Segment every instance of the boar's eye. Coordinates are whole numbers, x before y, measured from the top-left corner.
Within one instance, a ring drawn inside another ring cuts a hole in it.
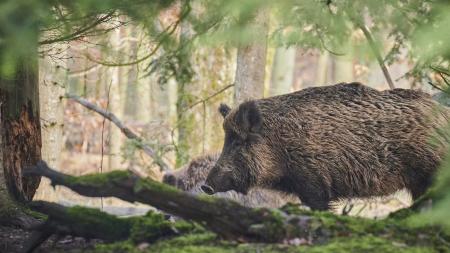
[[[226,136],[225,142],[226,144],[230,144],[234,142],[235,143],[240,140],[240,138],[238,134],[232,131],[226,131],[225,138]]]

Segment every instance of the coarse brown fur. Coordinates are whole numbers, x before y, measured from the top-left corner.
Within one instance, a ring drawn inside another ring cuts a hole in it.
[[[415,199],[425,192],[430,185],[434,174],[445,152],[449,140],[446,129],[450,113],[450,109],[439,106],[428,94],[415,90],[399,89],[378,91],[358,83],[344,83],[325,87],[315,87],[284,95],[245,102],[235,109],[222,105],[219,111],[224,115],[225,143],[220,157],[216,165],[211,171],[202,189],[210,193],[232,190],[245,193],[251,188],[257,186],[296,194],[302,202],[314,209],[324,210],[330,208],[330,202],[344,198],[380,196],[393,193],[406,187]]]
[[[218,160],[220,154],[216,153],[198,157],[194,159],[187,165],[173,172],[166,173],[163,177],[163,182],[176,187],[181,190],[190,192],[196,194],[201,193],[200,186],[204,183],[209,172]],[[261,207],[278,208],[288,203],[298,203],[299,201],[295,195],[284,193],[272,190],[255,187],[246,195],[234,191],[230,191],[223,193],[217,193],[216,196],[234,200],[245,206],[254,207]]]

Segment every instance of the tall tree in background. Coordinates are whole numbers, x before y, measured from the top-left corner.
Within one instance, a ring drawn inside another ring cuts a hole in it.
[[[266,62],[267,46],[268,24],[269,21],[268,12],[261,10],[257,15],[252,26],[256,37],[261,39],[247,45],[238,47],[234,92],[234,104],[237,105],[249,99],[257,99],[263,97],[264,93],[265,69]]]
[[[269,94],[271,96],[279,95],[289,93],[291,90],[294,75],[295,63],[296,51],[295,47],[286,48],[278,47],[275,52],[274,59],[272,67],[271,80]]]
[[[193,127],[194,116],[186,110],[188,108],[191,98],[188,87],[191,81],[192,76],[189,70],[191,53],[189,46],[186,46],[189,42],[191,35],[191,29],[190,25],[186,20],[181,23],[179,43],[181,47],[178,58],[180,66],[179,74],[176,74],[177,78],[177,100],[176,104],[177,116],[177,126],[178,134],[177,139],[176,162],[176,167],[180,167],[188,162],[190,158],[189,151],[189,137],[193,131]]]
[[[108,109],[121,119],[123,116],[123,95],[122,91],[121,86],[123,86],[123,67],[111,67],[111,82],[107,88],[108,102]],[[116,169],[120,168],[121,162],[121,156],[120,156],[122,141],[122,135],[121,131],[117,127],[110,123],[109,134],[109,158],[108,162],[109,164],[109,169]],[[124,29],[120,27],[115,29],[110,39],[113,48],[117,48],[121,46],[121,39],[123,30]]]
[[[39,92],[40,114],[42,129],[42,159],[46,161],[51,166],[56,168],[60,166],[61,151],[63,148],[63,142],[64,108],[63,97],[65,93],[65,88],[68,78],[66,49],[63,44],[59,43],[51,46],[51,50],[56,51],[58,58],[52,58],[48,56],[39,59]],[[44,189],[38,188],[36,198],[40,198],[44,196],[54,195],[54,191],[49,191],[49,187]]]
[[[143,93],[140,94],[138,91],[138,87],[143,85],[138,85],[138,64],[132,64],[128,69],[128,73],[124,106],[124,116],[133,120],[136,120],[138,115],[139,110],[139,106],[142,98],[148,98],[148,96],[142,96]],[[136,39],[137,32],[137,28],[132,24],[128,30],[129,31],[128,40],[128,45],[127,45],[130,56],[130,61],[134,61],[138,58],[138,54],[137,37]]]

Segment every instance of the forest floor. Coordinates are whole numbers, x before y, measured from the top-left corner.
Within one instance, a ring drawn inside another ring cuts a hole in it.
[[[57,238],[56,236],[52,236],[52,237],[39,247],[35,252],[36,253],[61,252],[65,252],[73,250],[78,250],[83,251],[89,249],[93,249],[95,245],[101,242],[100,240],[87,240],[83,238],[68,236],[61,238]],[[0,226],[0,253],[19,253],[22,249],[26,243],[28,239],[31,234],[30,232],[22,229],[4,226]]]
[[[77,194],[67,189],[60,187],[53,188],[49,184],[48,180],[43,179],[35,199],[39,199],[58,203],[66,206],[81,205],[100,209],[106,212],[122,217],[140,215],[145,214],[151,207],[136,203],[134,204],[128,203],[115,198],[88,198]],[[352,200],[354,207],[348,214],[351,216],[358,216],[377,219],[386,217],[391,212],[409,206],[411,201],[408,193],[403,191],[389,197],[366,200]],[[198,249],[193,249],[193,242],[189,242],[192,238],[206,244],[204,248],[205,252],[214,252],[225,249],[233,251],[239,248],[238,252],[247,252],[247,250],[254,252],[265,252],[265,250],[259,250],[258,245],[232,245],[228,243],[220,242],[211,239],[212,234],[201,234],[199,235],[192,235],[190,239],[181,238],[177,238],[153,245],[143,245],[151,252],[172,252],[170,243],[174,243],[178,245],[181,252],[197,252]],[[98,240],[90,240],[68,236],[61,238],[53,236],[34,252],[88,252],[92,250],[97,252],[96,245],[102,242]],[[101,156],[99,155],[77,153],[76,155],[64,151],[61,169],[66,173],[74,175],[82,175],[91,172],[96,172]],[[0,253],[12,253],[19,252],[30,236],[30,232],[15,228],[0,226]],[[344,204],[342,203],[336,206],[335,213],[341,214]],[[105,252],[129,252],[128,249],[120,250],[108,248]],[[142,250],[138,250],[135,252],[142,252]],[[110,247],[107,244],[103,247]]]

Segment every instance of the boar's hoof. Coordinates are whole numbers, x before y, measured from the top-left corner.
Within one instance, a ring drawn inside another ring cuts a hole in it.
[[[202,191],[207,194],[210,195],[214,194],[214,192],[213,188],[207,185],[202,185],[201,188]]]

